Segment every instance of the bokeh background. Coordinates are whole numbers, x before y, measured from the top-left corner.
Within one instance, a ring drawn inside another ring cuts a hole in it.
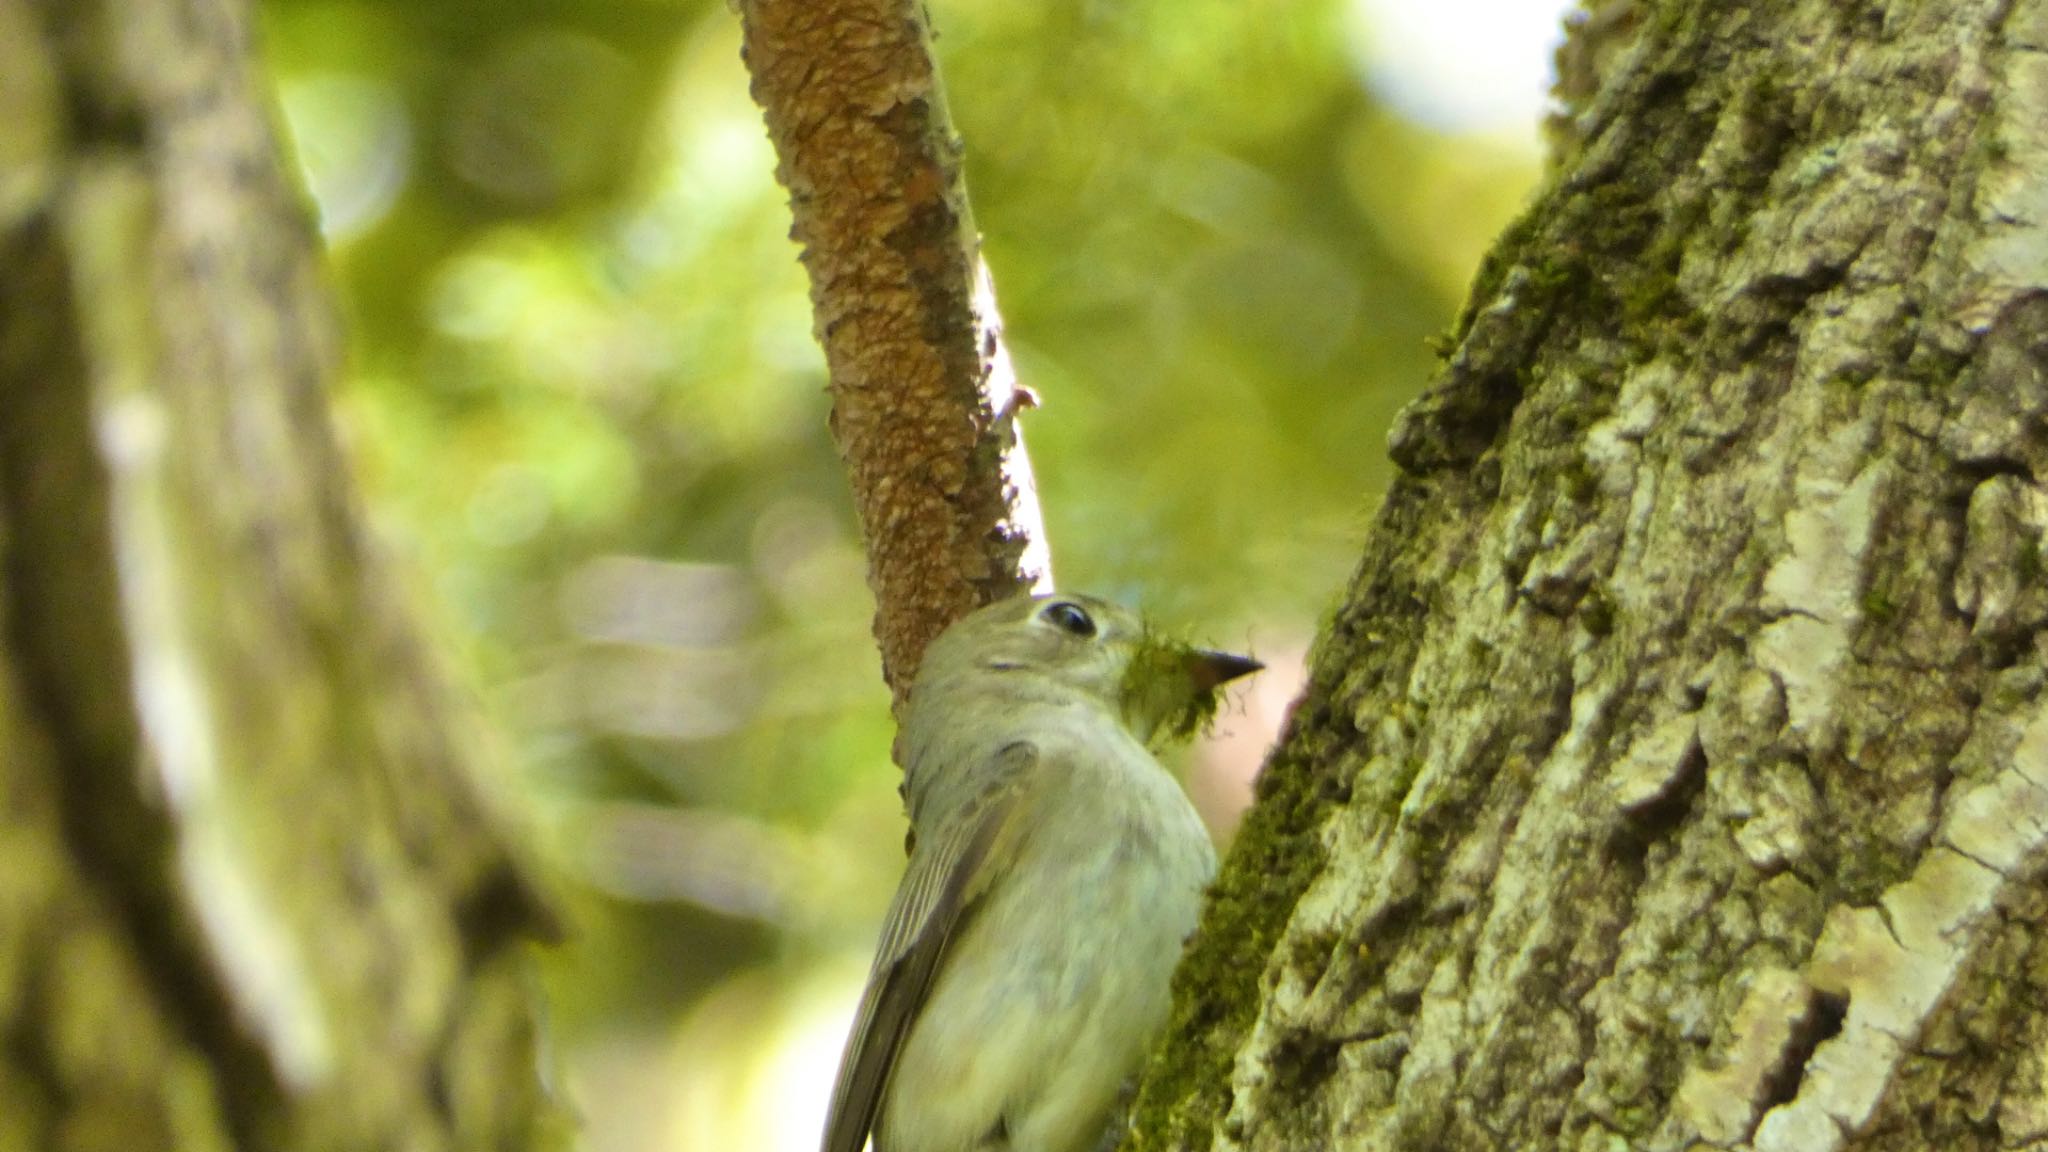
[[[380,531],[505,735],[505,774],[563,902],[572,937],[534,962],[548,999],[549,1069],[591,1152],[814,1148],[833,1069],[883,908],[901,867],[902,829],[860,545],[826,423],[825,377],[773,161],[739,61],[737,20],[721,0],[264,0],[264,41],[286,121],[329,242],[353,345],[338,414]],[[1184,765],[1205,815],[1227,841],[1320,615],[1338,596],[1387,475],[1383,436],[1393,411],[1419,387],[1479,256],[1539,178],[1538,131],[1561,0],[931,0],[942,66],[1019,371],[1044,404],[1026,423],[1061,584],[1116,596],[1211,644],[1255,650],[1272,665]]]

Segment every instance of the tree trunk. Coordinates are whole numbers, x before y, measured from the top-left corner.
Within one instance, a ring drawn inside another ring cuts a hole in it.
[[[479,802],[473,733],[366,541],[325,409],[337,344],[308,213],[282,174],[242,4],[234,0],[0,0],[0,795],[0,1148],[72,1150],[529,1148],[542,1118],[517,940],[542,914]]]
[[[1393,431],[1396,481],[1178,980],[1175,1025],[1134,1112],[1135,1148],[1996,1149],[2048,1142],[2048,891],[2048,723],[2042,535],[2048,512],[2048,2],[1952,0],[1884,7],[1799,0],[1760,6],[1677,0],[1648,9],[1572,119],[1554,181],[1483,268],[1440,373]]]

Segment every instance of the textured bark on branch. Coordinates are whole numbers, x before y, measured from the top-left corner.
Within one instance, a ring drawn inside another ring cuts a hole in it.
[[[1981,1149],[2039,1147],[2048,1139],[2048,587],[2043,581],[2048,469],[2048,2],[1953,0],[1878,8],[1805,0],[1759,6],[1685,0],[1647,8],[1572,121],[1554,182],[1488,259],[1441,371],[1390,438],[1401,469],[1179,977],[1174,1029],[1140,1090],[1132,1148]]]
[[[900,706],[926,643],[950,621],[979,605],[1050,581],[1049,561],[1016,417],[1020,405],[967,201],[958,139],[952,133],[921,4],[913,0],[740,0],[746,60],[777,153],[812,289],[816,334],[825,351],[831,380],[833,434],[848,471],[866,543],[884,673]]]
[[[259,1150],[530,1147],[543,1117],[518,938],[543,916],[479,802],[470,717],[419,642],[405,605],[368,547],[325,409],[338,347],[308,214],[283,174],[250,44],[247,6],[235,0],[0,0],[0,688],[0,1148]]]

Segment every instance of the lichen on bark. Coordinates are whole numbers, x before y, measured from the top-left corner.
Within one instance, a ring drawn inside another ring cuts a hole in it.
[[[1959,1],[1888,10],[1671,4],[1635,13],[1575,116],[1559,169],[1483,267],[1440,370],[1389,439],[1401,475],[1386,497],[1352,586],[1315,654],[1313,675],[1178,978],[1174,1025],[1140,1088],[1131,1148],[2014,1147],[2043,1136],[2039,1050],[2048,991],[2038,960],[2048,809],[2032,763],[2048,652],[2026,558],[2039,556],[2048,380],[2048,203],[2046,4]]]

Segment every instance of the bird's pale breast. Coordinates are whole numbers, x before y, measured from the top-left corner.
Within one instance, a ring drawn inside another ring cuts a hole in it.
[[[1095,1147],[1124,1081],[1133,1073],[1166,1017],[1170,973],[1195,922],[1201,890],[1214,873],[1215,859],[1209,836],[1180,788],[1136,740],[1105,716],[1105,731],[1080,733],[1042,750],[1052,775],[1010,875],[1032,876],[1033,884],[995,883],[948,946],[936,984],[900,1054],[880,1119],[877,1152],[1078,1152]],[[946,1085],[944,1092],[905,1092],[904,1084]]]

